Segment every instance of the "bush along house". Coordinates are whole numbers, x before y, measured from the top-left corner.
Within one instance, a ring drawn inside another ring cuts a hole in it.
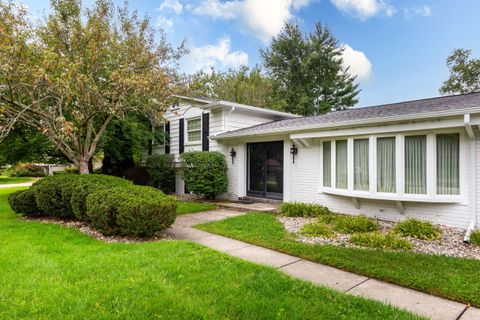
[[[198,150],[220,151],[227,157],[229,185],[226,198],[234,199],[250,197],[321,204],[337,212],[348,214],[363,214],[393,221],[413,217],[451,226],[467,228],[466,240],[480,220],[480,199],[477,194],[480,190],[480,146],[478,141],[480,120],[480,93],[472,93],[330,112],[325,115],[302,117],[282,112],[229,102],[177,96],[179,102],[168,110],[166,117],[167,123],[157,129],[166,131],[170,137],[169,145],[155,146],[153,152],[179,155],[183,152]],[[181,176],[177,176],[176,193],[185,192]]]

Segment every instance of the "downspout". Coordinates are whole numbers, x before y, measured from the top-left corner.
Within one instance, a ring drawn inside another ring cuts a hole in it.
[[[470,205],[471,221],[464,237],[464,243],[470,243],[470,238],[471,234],[475,228],[476,224],[476,183],[477,173],[476,139],[475,135],[472,128],[470,118],[470,114],[464,114],[464,122],[465,128],[469,138],[470,148],[470,163],[472,167],[472,171],[470,177],[471,181],[470,195]]]

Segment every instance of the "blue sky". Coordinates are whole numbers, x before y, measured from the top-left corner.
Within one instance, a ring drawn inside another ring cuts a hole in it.
[[[423,1],[403,0],[213,0],[130,0],[130,7],[150,16],[155,24],[164,28],[171,43],[175,45],[186,39],[191,53],[182,60],[181,69],[185,72],[193,72],[200,69],[208,70],[210,66],[220,69],[237,68],[244,63],[250,66],[261,64],[259,49],[267,46],[270,38],[277,34],[286,20],[297,19],[305,32],[311,31],[317,21],[327,25],[345,48],[344,61],[351,66],[351,72],[357,74],[361,89],[359,106],[371,105],[436,96],[441,83],[449,76],[445,58],[456,48],[472,49],[474,57],[480,57],[480,18],[480,0],[427,0]],[[34,15],[40,16],[49,9],[49,0],[23,0]],[[114,0],[121,4],[124,0]]]

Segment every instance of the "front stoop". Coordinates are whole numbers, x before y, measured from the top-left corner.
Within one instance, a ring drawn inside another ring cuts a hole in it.
[[[293,256],[240,241],[192,228],[195,225],[225,219],[229,217],[243,215],[247,211],[259,211],[259,209],[250,209],[241,212],[239,211],[222,209],[193,214],[189,214],[177,217],[175,224],[165,232],[166,236],[176,240],[188,240],[247,261],[272,267],[293,277],[331,288],[342,292],[375,300],[436,320],[480,320],[480,309],[470,307],[464,304],[373,279],[328,266],[306,260]]]

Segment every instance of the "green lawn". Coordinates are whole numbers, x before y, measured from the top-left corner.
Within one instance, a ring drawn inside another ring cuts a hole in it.
[[[75,230],[51,224],[22,221],[11,211],[6,202],[8,193],[18,189],[0,189],[0,319],[314,319],[420,319],[410,314],[376,302],[346,295],[291,278],[271,268],[255,265],[189,242],[169,241],[132,244],[109,244],[98,241]]]
[[[189,213],[201,212],[204,211],[213,210],[217,208],[215,205],[207,203],[196,202],[178,201],[177,204],[177,215],[181,215]]]
[[[310,260],[319,262],[353,272],[447,298],[480,307],[480,261],[471,259],[464,259],[441,256],[426,255],[409,252],[396,252],[338,247],[329,245],[310,245],[295,241],[294,236],[286,231],[281,223],[276,220],[275,216],[263,213],[253,213],[246,215],[201,225],[196,227],[203,230],[241,240]]]
[[[4,176],[0,176],[0,185],[5,184],[14,184],[28,182],[34,179],[31,178],[29,177],[14,177]]]

